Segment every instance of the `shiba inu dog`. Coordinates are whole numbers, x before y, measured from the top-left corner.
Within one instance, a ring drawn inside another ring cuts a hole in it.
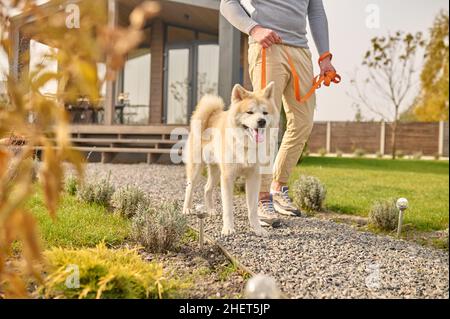
[[[208,172],[208,178],[204,193],[204,197],[206,209],[210,214],[214,214],[213,195],[213,189],[220,181],[223,212],[223,222],[222,235],[230,235],[235,233],[233,210],[233,193],[235,179],[239,176],[244,176],[246,180],[246,198],[250,225],[256,234],[262,236],[267,235],[260,225],[257,213],[259,191],[261,182],[260,161],[254,150],[267,141],[267,132],[279,118],[274,103],[274,83],[272,82],[263,90],[256,92],[247,91],[241,85],[236,85],[232,92],[232,103],[228,110],[225,110],[224,102],[220,97],[208,95],[201,99],[192,117],[191,124],[191,129],[184,153],[184,159],[186,164],[187,184],[183,213],[190,214],[192,207],[193,188],[201,175],[203,167],[207,166]]]

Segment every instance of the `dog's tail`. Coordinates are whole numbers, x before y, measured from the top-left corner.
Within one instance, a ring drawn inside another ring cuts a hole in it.
[[[201,131],[203,132],[208,126],[209,121],[212,116],[221,112],[224,110],[225,106],[223,99],[217,96],[213,95],[205,95],[199,102],[194,113],[193,113],[191,121],[191,129],[195,125],[201,125]]]

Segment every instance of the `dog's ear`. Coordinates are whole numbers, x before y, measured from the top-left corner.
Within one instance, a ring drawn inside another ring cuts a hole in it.
[[[243,100],[251,95],[251,92],[248,91],[243,87],[239,84],[236,84],[233,89],[232,92],[232,102],[233,104],[241,102]]]
[[[267,86],[264,91],[264,97],[270,100],[274,98],[275,90],[275,84],[272,80]]]

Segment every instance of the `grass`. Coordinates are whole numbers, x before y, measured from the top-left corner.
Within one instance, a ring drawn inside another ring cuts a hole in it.
[[[416,229],[422,231],[442,230],[449,227],[449,161],[390,160],[372,159],[310,157],[303,160],[301,165],[295,168],[290,180],[290,185],[301,175],[312,175],[318,177],[326,186],[328,192],[326,202],[326,208],[335,212],[363,216],[367,216],[371,207],[375,201],[384,199],[404,197],[408,198],[410,207],[407,211],[405,217],[405,224],[409,223]]]
[[[130,232],[130,222],[127,220],[115,214],[110,213],[103,206],[84,203],[67,194],[63,194],[60,203],[55,222],[49,215],[44,204],[42,192],[39,189],[32,197],[27,204],[27,208],[34,214],[37,219],[41,236],[45,248],[54,247],[76,248],[77,247],[94,247],[103,240],[106,245],[113,245],[122,243],[128,236]]]

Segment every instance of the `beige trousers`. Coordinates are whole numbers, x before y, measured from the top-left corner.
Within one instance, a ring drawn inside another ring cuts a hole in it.
[[[313,121],[316,99],[315,95],[305,102],[300,104],[296,99],[293,84],[293,79],[285,50],[289,52],[300,78],[300,83],[301,95],[303,96],[310,90],[314,76],[310,50],[308,49],[282,45],[274,45],[266,50],[267,54],[267,83],[275,81],[275,97],[277,110],[280,114],[282,105],[285,111],[287,122],[286,130],[283,137],[278,153],[275,160],[272,175],[266,174],[262,174],[261,192],[270,192],[271,181],[276,181],[284,184],[288,182],[289,177],[293,169],[297,164],[306,143],[310,136],[313,125]],[[261,67],[262,63],[261,46],[256,44],[250,44],[249,51],[249,71],[254,90],[259,90],[261,87]]]

